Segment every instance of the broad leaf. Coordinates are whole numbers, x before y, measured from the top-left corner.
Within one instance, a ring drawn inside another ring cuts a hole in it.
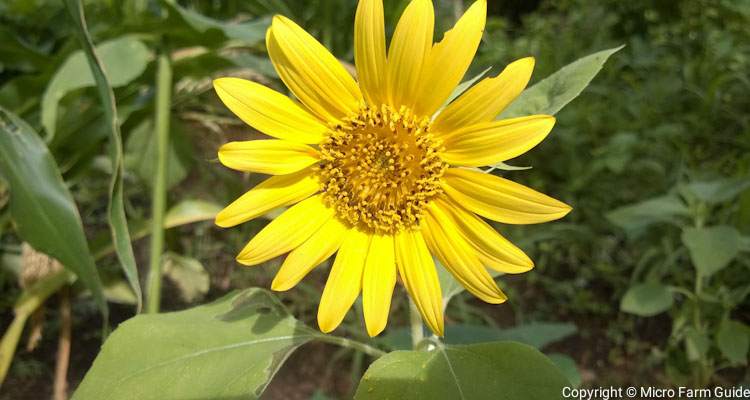
[[[392,352],[375,361],[368,369],[362,379],[355,395],[355,400],[384,399],[422,399],[439,400],[443,399],[508,400],[559,399],[562,388],[569,385],[568,381],[549,359],[530,346],[512,342],[496,342],[464,346],[439,347],[431,351],[400,351]]]
[[[683,244],[688,248],[692,262],[698,272],[707,277],[719,271],[728,265],[737,255],[740,249],[741,235],[736,229],[730,226],[721,225],[717,226],[700,228],[687,228],[683,231],[682,238]]]
[[[689,215],[689,211],[685,204],[677,196],[667,195],[618,208],[608,213],[606,217],[614,224],[625,230],[630,235],[636,235],[652,224],[667,222],[676,222],[679,217],[685,217]]]
[[[290,316],[281,303],[267,291],[256,288],[228,295],[213,303],[179,312],[156,314],[141,314],[121,324],[110,336],[74,395],[72,400],[187,399],[257,399],[278,369],[295,348],[319,335]]]
[[[548,354],[549,359],[554,363],[567,379],[572,387],[579,387],[583,381],[574,359],[567,355],[559,353]]]
[[[469,325],[449,325],[446,330],[445,341],[450,344],[470,344],[484,342],[503,340],[517,341],[531,346],[538,349],[541,349],[550,344],[564,339],[576,333],[577,329],[575,325],[571,323],[532,322],[504,329],[483,326]]]
[[[204,45],[213,46],[229,39],[239,40],[244,45],[249,46],[264,40],[266,31],[270,24],[270,19],[265,18],[243,23],[233,23],[218,21],[186,8],[172,2],[164,1],[163,4],[170,10],[170,20],[173,21],[177,20],[182,22],[184,27],[192,31],[189,38],[184,38],[196,45],[196,41]],[[185,32],[171,28],[168,34],[185,36]],[[171,22],[171,26],[178,26],[178,24]]]
[[[649,282],[633,286],[626,292],[621,301],[620,307],[622,311],[641,316],[648,317],[653,316],[668,310],[672,307],[674,299],[672,294],[668,287],[655,282]]]
[[[68,93],[74,90],[96,86],[96,81],[90,70],[86,55],[83,51],[77,51],[71,54],[55,73],[47,87],[41,101],[41,120],[47,134],[48,142],[55,134],[58,115],[58,103]],[[143,73],[151,57],[148,49],[143,43],[132,36],[125,36],[102,43],[97,47],[96,52],[102,63],[112,87],[120,87],[128,84]]]
[[[56,163],[44,142],[27,123],[0,107],[0,173],[10,186],[10,211],[15,222],[19,236],[37,250],[55,258],[76,275],[91,292],[106,321],[108,313],[95,263],[91,255],[76,204],[64,183]]]
[[[748,351],[750,348],[750,330],[744,323],[728,320],[722,323],[716,337],[717,344],[723,355],[734,364],[746,364]]]
[[[685,189],[699,199],[707,203],[714,204],[726,202],[733,199],[744,191],[750,188],[750,179],[746,178],[728,178],[708,181],[695,182],[685,185]]]
[[[139,279],[124,207],[123,190],[123,164],[122,141],[114,93],[111,86],[121,82],[113,82],[105,73],[105,68],[102,62],[104,55],[99,55],[95,52],[94,45],[87,29],[82,0],[65,0],[66,6],[76,27],[75,31],[87,60],[91,75],[96,85],[102,107],[104,111],[104,118],[109,134],[109,155],[112,174],[109,187],[109,201],[107,207],[107,220],[110,230],[115,251],[121,266],[136,296],[137,302],[137,310],[139,313],[142,305],[142,296]],[[120,53],[117,57],[109,57],[125,64],[136,64],[141,63],[140,69],[145,68],[147,51],[142,43],[136,40],[120,46],[131,48],[131,54]],[[108,68],[110,74],[122,77],[127,74],[111,72]],[[141,73],[134,71],[130,71],[134,76],[125,77],[132,79]],[[127,56],[134,57],[140,57],[139,59],[123,58]]]
[[[601,51],[582,58],[568,65],[526,90],[502,113],[498,119],[502,119],[533,114],[543,114],[554,115],[575,98],[585,89],[602,68],[604,64],[610,56],[625,46],[620,46],[615,48]]]

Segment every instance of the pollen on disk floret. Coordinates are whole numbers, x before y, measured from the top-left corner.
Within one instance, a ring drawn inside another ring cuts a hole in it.
[[[396,109],[386,105],[378,107],[363,106],[358,113],[333,126],[331,135],[320,145],[321,161],[318,170],[325,202],[335,209],[340,219],[361,229],[381,233],[393,233],[417,225],[429,200],[441,192],[440,178],[447,167],[438,155],[442,143],[430,133],[430,118],[416,116],[406,107]]]

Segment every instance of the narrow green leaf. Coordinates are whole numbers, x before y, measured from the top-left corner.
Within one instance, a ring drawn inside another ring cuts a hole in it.
[[[286,359],[297,347],[319,335],[290,316],[282,304],[267,291],[259,289],[249,289],[242,292],[230,294],[215,302],[180,312],[153,314],[141,314],[121,324],[110,336],[74,395],[72,400],[122,400],[233,399],[257,399]]]
[[[722,225],[718,226],[699,228],[687,228],[683,230],[682,237],[683,244],[688,248],[691,259],[697,271],[701,273],[704,277],[710,276],[724,268],[736,257],[740,250],[741,235],[735,228],[730,226]]]
[[[15,115],[0,107],[0,173],[10,186],[10,211],[15,222],[19,236],[37,250],[54,258],[75,274],[91,292],[106,322],[108,318],[108,310],[102,291],[102,287],[95,263],[90,253],[83,227],[76,205],[62,178],[58,168],[45,143],[28,124]]]
[[[88,65],[86,54],[79,50],[70,55],[55,73],[47,86],[41,101],[41,120],[47,134],[48,142],[55,136],[58,116],[58,103],[68,93],[77,89],[96,86],[96,81]],[[112,87],[120,87],[129,83],[143,73],[150,58],[150,53],[147,47],[133,36],[124,36],[103,43],[97,47],[97,53],[101,60],[110,80]]]
[[[717,345],[724,356],[734,364],[746,364],[748,351],[750,348],[750,330],[744,323],[728,320],[722,323],[716,337]]]
[[[628,289],[621,301],[620,307],[622,311],[641,316],[648,317],[656,315],[668,310],[672,307],[674,301],[673,296],[668,287],[655,282],[649,282],[636,285]]]
[[[559,399],[562,388],[569,385],[565,377],[548,358],[530,346],[512,342],[494,342],[465,346],[439,347],[431,351],[394,351],[380,358],[370,366],[361,380],[355,396],[355,400],[384,399],[421,399],[440,400],[444,399],[503,400]]]
[[[543,114],[554,115],[575,98],[586,88],[601,69],[609,57],[624,47],[625,45],[601,51],[582,58],[568,65],[526,90],[502,113],[498,119],[502,119],[533,114]]]
[[[76,33],[87,58],[91,73],[94,77],[110,133],[110,158],[112,169],[112,174],[109,191],[109,200],[107,214],[115,251],[125,274],[138,300],[136,311],[140,312],[142,305],[142,295],[135,258],[133,252],[124,208],[123,195],[123,165],[122,142],[118,120],[114,93],[103,69],[102,64],[95,51],[93,43],[87,29],[83,6],[80,0],[65,0],[66,6],[76,26]],[[132,61],[120,61],[127,63]]]

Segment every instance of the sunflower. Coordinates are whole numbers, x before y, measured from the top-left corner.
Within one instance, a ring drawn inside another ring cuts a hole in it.
[[[537,115],[501,120],[494,120],[526,87],[535,64],[532,57],[512,62],[499,75],[481,80],[449,104],[445,104],[467,71],[482,38],[486,17],[486,0],[476,0],[440,42],[433,44],[434,14],[431,0],[413,0],[405,9],[394,31],[387,54],[382,0],[360,0],[356,13],[354,34],[357,81],[327,49],[294,22],[282,16],[275,16],[265,38],[272,64],[296,100],[257,83],[230,77],[214,80],[215,91],[226,106],[243,121],[274,139],[225,143],[219,150],[219,161],[231,169],[273,175],[224,208],[216,217],[216,224],[226,228],[245,222],[279,207],[290,206],[249,241],[236,258],[239,263],[251,266],[288,253],[272,283],[272,290],[288,291],[315,267],[336,253],[319,305],[317,320],[323,333],[336,329],[361,292],[366,329],[374,337],[386,327],[394,287],[398,276],[429,327],[440,337],[444,331],[442,295],[433,255],[470,292],[488,303],[499,304],[507,299],[486,269],[512,274],[533,269],[533,262],[519,249],[494,230],[483,218],[506,224],[533,224],[559,219],[572,210],[566,204],[524,186],[477,169],[516,157],[542,142],[556,122],[552,116]]]

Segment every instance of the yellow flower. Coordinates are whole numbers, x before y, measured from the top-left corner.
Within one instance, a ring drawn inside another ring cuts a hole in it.
[[[555,123],[553,116],[539,115],[496,121],[496,116],[521,93],[529,81],[535,59],[526,57],[507,66],[498,76],[482,80],[440,111],[466,72],[481,40],[486,18],[486,0],[477,0],[440,42],[433,45],[434,11],[430,0],[412,0],[399,20],[386,55],[382,0],[360,0],[356,14],[354,43],[358,83],[329,51],[294,22],[282,16],[275,16],[265,38],[268,52],[278,74],[298,101],[259,84],[236,78],[218,78],[213,84],[223,103],[243,121],[275,139],[227,143],[219,151],[219,160],[230,169],[274,175],[230,204],[216,217],[216,225],[228,228],[265,214],[278,207],[293,205],[259,232],[242,250],[236,260],[245,265],[255,265],[289,252],[271,286],[281,292],[293,287],[316,266],[337,252],[319,305],[318,325],[326,333],[336,328],[361,292],[367,332],[374,337],[386,327],[393,289],[399,276],[428,326],[440,337],[444,332],[442,295],[432,255],[436,257],[468,291],[486,302],[497,304],[507,299],[485,268],[506,273],[522,273],[534,267],[531,260],[478,216],[509,225],[540,223],[564,217],[572,208],[563,203],[517,183],[473,169],[511,159],[531,149],[545,138]]]

